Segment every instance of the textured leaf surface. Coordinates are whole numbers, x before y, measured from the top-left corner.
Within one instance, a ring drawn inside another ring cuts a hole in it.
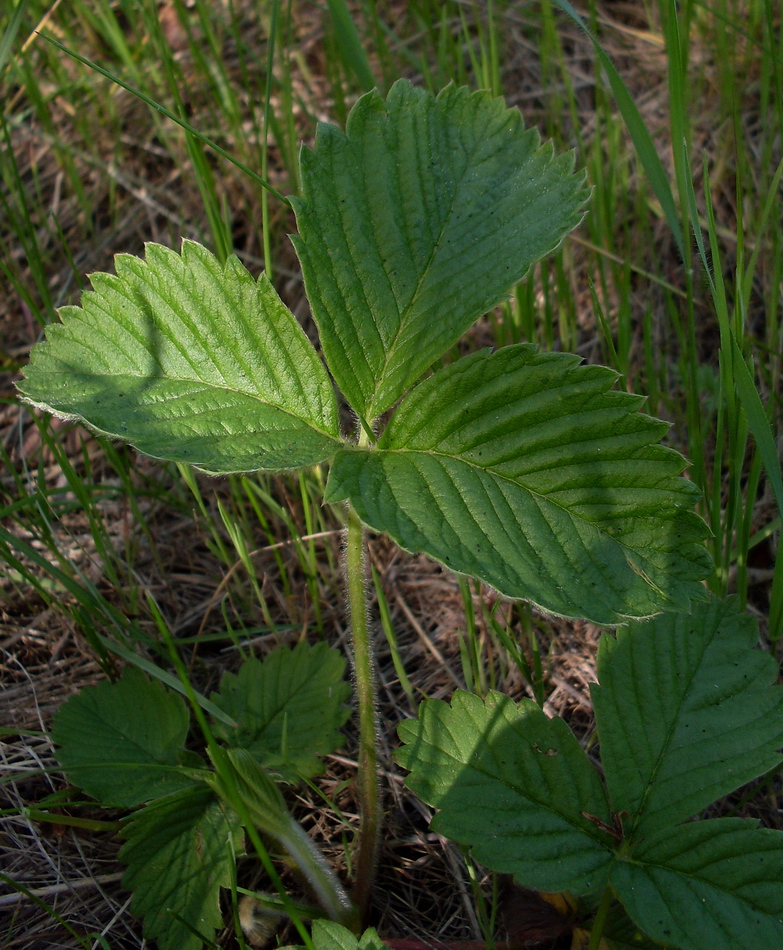
[[[603,636],[598,653],[598,685],[591,688],[601,743],[601,758],[614,811],[627,811],[626,833],[642,836],[687,819],[717,799],[782,763],[778,751],[783,745],[783,688],[776,685],[777,665],[770,655],[753,649],[759,634],[754,619],[740,612],[737,601],[713,601],[695,606],[690,614],[664,614],[651,621],[618,630],[617,637]]]
[[[119,857],[129,867],[123,878],[123,886],[135,892],[130,909],[144,919],[144,933],[149,938],[156,938],[159,950],[201,950],[204,943],[177,919],[176,914],[209,939],[213,939],[215,930],[223,924],[218,899],[220,886],[230,887],[234,851],[240,851],[241,829],[235,815],[226,813],[209,788],[198,786],[150,804],[137,813],[124,831],[125,842]]]
[[[665,944],[693,950],[756,950],[783,947],[783,832],[757,828],[755,822],[741,819],[717,819],[668,828],[635,848],[630,861],[618,861],[611,871],[611,882],[629,913],[646,933]]]
[[[519,705],[495,691],[484,702],[472,694],[458,691],[450,706],[440,701],[422,702],[418,719],[402,723],[397,730],[405,746],[396,752],[399,763],[411,772],[406,781],[416,794],[439,811],[431,827],[459,843],[471,846],[477,860],[495,870],[513,874],[521,884],[541,890],[585,892],[602,886],[612,859],[612,838],[587,816],[611,823],[606,797],[597,773],[562,719],[548,719],[535,703],[524,699]]]
[[[194,781],[176,769],[182,759],[189,721],[187,708],[182,698],[164,687],[157,680],[150,680],[134,667],[127,667],[117,683],[106,682],[86,688],[63,705],[55,718],[52,735],[59,748],[56,756],[70,779],[88,794],[109,806],[132,807],[192,785]]]
[[[47,327],[47,342],[34,348],[21,390],[31,403],[58,415],[82,421],[102,433],[127,440],[146,455],[195,465],[215,473],[290,468],[321,462],[333,454],[339,442],[336,400],[326,371],[292,314],[287,310],[264,275],[257,283],[234,256],[223,266],[202,246],[185,240],[180,255],[157,244],[147,244],[146,261],[126,254],[115,257],[116,276],[97,274],[92,277],[94,291],[84,294],[81,306],[61,309],[62,324]]]
[[[350,499],[365,524],[385,532],[406,550],[426,552],[452,569],[481,579],[509,597],[527,599],[554,613],[611,625],[704,597],[700,582],[711,566],[702,543],[707,528],[692,510],[698,490],[678,475],[685,463],[679,454],[658,444],[667,426],[639,412],[642,398],[611,390],[617,376],[603,367],[579,365],[578,357],[539,353],[531,346],[521,345],[467,356],[420,383],[400,405],[374,450],[340,450],[330,471],[326,500]]]
[[[294,239],[304,274],[306,288],[329,367],[352,406],[368,420],[388,409],[437,357],[441,356],[480,315],[496,305],[540,258],[553,249],[578,224],[587,194],[583,175],[572,175],[573,155],[554,156],[550,145],[541,148],[538,133],[523,129],[520,113],[486,93],[449,86],[437,98],[401,79],[392,88],[385,103],[376,91],[361,98],[350,114],[345,134],[331,125],[319,125],[314,151],[304,150],[301,158],[303,197],[294,203],[300,237]]]
[[[314,646],[303,642],[292,650],[281,648],[274,651],[262,662],[254,658],[245,662],[237,674],[224,673],[219,691],[211,696],[212,700],[238,723],[238,729],[231,729],[220,722],[214,725],[215,732],[233,746],[247,749],[263,765],[290,781],[313,776],[322,770],[318,756],[332,752],[342,744],[342,737],[339,730],[350,714],[345,704],[351,687],[344,681],[345,659],[323,642]]]

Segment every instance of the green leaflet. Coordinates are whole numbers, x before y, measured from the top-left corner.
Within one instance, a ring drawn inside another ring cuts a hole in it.
[[[611,871],[611,882],[630,914],[649,935],[665,944],[693,950],[770,950],[783,946],[783,832],[758,828],[755,821],[740,819],[717,819],[663,829],[657,836],[641,843],[634,851],[630,861],[618,861]]]
[[[691,614],[665,614],[656,619],[654,626],[635,624],[618,631],[617,638],[603,636],[598,653],[598,676],[600,684],[591,690],[601,742],[601,757],[614,811],[627,811],[626,832],[641,837],[690,817],[719,798],[781,764],[779,750],[783,745],[783,691],[776,685],[777,665],[770,655],[754,649],[759,634],[752,617],[740,612],[736,600],[713,601]]]
[[[561,719],[549,720],[535,703],[525,699],[518,705],[500,693],[490,692],[485,702],[470,693],[457,692],[450,706],[440,701],[423,701],[417,720],[403,722],[397,729],[404,746],[395,754],[400,765],[413,771],[406,782],[418,796],[441,811],[431,826],[440,833],[470,847],[477,860],[498,871],[515,874],[526,886],[548,891],[570,890],[580,894],[603,886],[612,859],[611,838],[589,816],[608,825],[612,819],[599,778],[572,733]]]
[[[218,902],[220,886],[230,887],[232,865],[241,846],[241,831],[237,818],[219,803],[210,788],[200,785],[156,801],[136,813],[123,833],[126,840],[119,857],[129,867],[123,878],[123,886],[134,891],[131,908],[136,915],[144,916],[144,934],[155,939],[160,950],[201,950],[203,942],[178,920],[176,914],[210,940],[223,921]]]
[[[583,174],[573,175],[573,155],[554,156],[551,143],[542,147],[536,130],[524,130],[519,112],[485,93],[449,86],[436,98],[400,79],[384,101],[376,91],[363,96],[350,113],[346,134],[329,125],[319,124],[314,151],[304,150],[301,157],[303,198],[293,200],[299,232],[294,240],[328,366],[351,405],[367,421],[391,407],[413,382],[464,333],[476,319],[503,299],[534,263],[550,251],[579,223],[587,193]]]
[[[52,732],[53,739],[58,745],[57,758],[70,779],[88,794],[107,806],[132,807],[193,785],[193,780],[179,769],[189,723],[188,710],[182,698],[164,687],[156,680],[150,680],[134,667],[128,667],[116,683],[105,682],[85,689],[65,703],[57,713]]]
[[[61,309],[62,324],[47,327],[47,343],[35,347],[20,389],[30,403],[57,415],[82,421],[104,434],[125,439],[146,455],[195,465],[215,473],[291,468],[318,463],[330,457],[340,443],[336,402],[327,373],[299,325],[263,275],[257,283],[234,256],[223,267],[209,251],[194,242],[184,240],[181,255],[154,243],[146,246],[146,261],[125,254],[115,257],[116,276],[97,274],[92,277],[94,290],[83,295],[82,306]]]
[[[312,936],[315,950],[385,950],[386,946],[381,940],[374,928],[367,929],[359,939],[347,929],[332,921],[322,920],[313,921]]]
[[[232,729],[218,722],[213,727],[215,734],[230,745],[250,751],[260,764],[289,781],[312,777],[323,770],[318,756],[333,752],[343,741],[339,730],[351,713],[345,703],[350,694],[350,686],[344,681],[345,659],[323,642],[313,646],[303,642],[292,650],[281,648],[273,652],[262,662],[256,659],[245,661],[237,675],[224,673],[219,692],[212,694],[211,700],[237,721],[238,729]]]
[[[527,599],[552,612],[610,625],[703,598],[701,581],[711,564],[702,544],[707,528],[692,510],[698,491],[679,474],[685,463],[679,454],[658,444],[667,426],[639,412],[642,398],[611,390],[617,375],[603,367],[581,365],[577,356],[538,352],[527,344],[467,356],[420,383],[401,403],[375,448],[339,450],[329,474],[326,501],[350,500],[365,523],[388,534],[407,551],[424,551],[456,571],[478,577],[509,597]]]

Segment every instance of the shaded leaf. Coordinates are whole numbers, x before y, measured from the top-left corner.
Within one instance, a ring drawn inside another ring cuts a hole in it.
[[[412,552],[424,551],[455,571],[478,577],[507,596],[529,600],[551,612],[611,625],[704,597],[701,581],[711,565],[702,542],[707,528],[692,511],[698,491],[679,475],[685,463],[679,454],[658,444],[667,426],[639,412],[642,398],[611,390],[617,375],[607,368],[581,365],[577,356],[538,352],[530,345],[517,345],[467,356],[423,381],[404,399],[374,449],[338,451],[330,472],[325,500],[350,499],[363,521]]]
[[[263,662],[254,658],[244,663],[237,675],[224,673],[219,691],[211,695],[211,700],[238,723],[237,730],[216,722],[214,732],[233,746],[249,750],[263,766],[272,770],[288,781],[311,777],[323,770],[318,757],[334,751],[342,742],[340,729],[349,716],[349,709],[344,705],[350,694],[350,685],[344,681],[345,659],[325,643],[313,645],[302,642],[292,650],[280,648],[269,654]]]
[[[293,200],[300,237],[293,239],[302,265],[305,284],[329,368],[353,407],[368,420],[381,414],[485,312],[502,300],[535,262],[551,250],[579,223],[587,194],[583,174],[572,175],[573,154],[554,157],[551,144],[541,147],[537,131],[524,129],[519,111],[485,93],[449,86],[437,98],[401,79],[393,86],[385,102],[376,91],[360,98],[349,117],[345,134],[332,125],[319,124],[314,150],[301,152],[302,198]]]
[[[58,746],[57,757],[70,779],[92,797],[109,806],[132,807],[192,785],[193,780],[177,769],[185,754],[184,747],[189,725],[189,714],[183,699],[133,667],[127,667],[119,680],[85,688],[62,705],[55,718],[51,737]]]
[[[203,942],[178,920],[178,915],[207,938],[212,939],[215,931],[223,922],[218,899],[221,886],[231,886],[231,868],[241,844],[241,829],[235,815],[228,813],[206,786],[200,785],[152,803],[136,813],[124,832],[125,841],[119,857],[129,867],[123,878],[123,886],[135,892],[130,909],[144,919],[144,932],[147,937],[156,939],[160,950],[201,950]]]
[[[618,630],[616,639],[605,634],[598,652],[598,686],[591,687],[601,745],[601,758],[614,811],[627,811],[626,833],[639,837],[688,818],[721,797],[779,765],[783,759],[777,752],[783,745],[783,688],[776,685],[777,665],[770,655],[753,649],[758,639],[757,625],[751,617],[740,612],[737,600],[715,601],[694,606],[690,614],[664,614],[648,622]]]
[[[450,706],[440,701],[423,701],[418,719],[401,723],[397,730],[404,745],[396,754],[398,763],[412,772],[405,781],[420,798],[440,811],[432,823],[433,830],[472,848],[476,860],[495,870],[513,874],[520,883],[539,890],[585,892],[602,887],[612,859],[612,837],[600,828],[598,822],[611,823],[606,797],[597,774],[566,724],[561,719],[548,719],[536,704],[526,699],[517,704],[499,693],[491,692],[485,701],[459,690]]]
[[[210,783],[222,797],[229,796],[233,803],[238,795],[244,809],[239,808],[244,822],[248,821],[277,840],[294,865],[299,869],[321,905],[331,919],[343,922],[356,920],[355,909],[343,887],[304,828],[292,816],[287,808],[279,787],[247,749],[231,749],[220,757],[225,761]]]
[[[629,861],[617,861],[611,872],[611,881],[628,912],[646,933],[665,944],[695,950],[754,950],[783,947],[783,832],[758,828],[756,822],[740,819],[716,819],[663,829],[656,835],[640,843],[633,851]]]
[[[226,754],[222,767],[217,770],[208,782],[225,801],[235,792],[247,810],[255,826],[279,840],[284,836],[288,828],[290,817],[280,788],[247,749],[229,749]],[[230,791],[225,781],[229,775]]]
[[[606,943],[608,950],[658,950],[660,944],[641,931],[639,927],[628,915],[624,907],[619,903],[614,903],[609,912],[604,928],[602,942]]]
[[[47,327],[47,342],[35,347],[20,390],[30,402],[57,415],[82,421],[101,433],[125,439],[146,455],[195,465],[215,473],[290,468],[321,462],[332,455],[340,442],[334,391],[324,368],[302,330],[264,275],[256,282],[234,256],[223,265],[201,245],[184,240],[181,255],[160,245],[147,244],[145,261],[127,254],[115,257],[116,276],[93,274],[93,291],[84,294],[81,306],[61,309],[62,324]]]

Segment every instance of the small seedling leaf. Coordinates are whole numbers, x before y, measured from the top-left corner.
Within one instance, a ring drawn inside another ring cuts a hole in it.
[[[192,785],[194,781],[177,767],[182,763],[189,722],[188,710],[182,698],[146,676],[134,667],[127,667],[119,680],[85,688],[62,705],[55,718],[51,735],[58,746],[58,760],[72,782],[105,805],[120,807],[133,807]]]
[[[62,323],[47,327],[47,342],[35,347],[20,389],[30,403],[60,416],[81,421],[101,433],[126,440],[149,456],[191,464],[215,473],[294,468],[328,459],[340,444],[335,395],[323,365],[290,311],[285,307],[264,275],[256,282],[235,256],[223,265],[201,245],[184,240],[181,255],[157,244],[147,244],[146,261],[126,254],[115,257],[116,276],[97,274],[92,277],[94,290],[83,295],[82,306],[61,309]]]
[[[666,945],[697,950],[754,950],[783,947],[783,833],[757,827],[757,822],[741,819],[717,819],[691,823],[661,830],[657,835],[642,842],[634,849],[629,861],[617,861],[611,872],[611,882],[630,915],[647,934]]]
[[[350,931],[344,927],[332,921],[324,920],[317,920],[313,922],[312,937],[315,950],[386,950],[386,946],[380,938],[374,928],[367,929],[359,939]]]
[[[340,729],[350,715],[345,703],[350,693],[350,686],[344,681],[345,661],[341,654],[322,643],[312,645],[302,642],[292,650],[281,648],[274,651],[262,662],[254,658],[245,662],[237,674],[224,673],[219,690],[210,699],[238,723],[238,728],[233,729],[219,722],[214,725],[215,734],[232,746],[249,750],[262,765],[289,782],[311,777],[322,770],[319,756],[332,752],[342,744]]]
[[[518,705],[500,693],[491,692],[485,701],[460,690],[449,705],[441,701],[423,701],[417,720],[404,722],[397,728],[404,745],[396,754],[400,764],[411,771],[406,782],[424,801],[440,810],[432,824],[434,830],[472,848],[475,859],[494,870],[513,874],[521,884],[540,890],[583,893],[603,887],[612,859],[613,837],[605,830],[612,821],[602,783],[577,741],[562,719],[549,719],[533,701],[523,700]]]
[[[379,936],[377,932],[374,928],[368,928],[360,937],[358,946],[358,950],[385,950],[386,946]]]
[[[172,795],[148,805],[134,815],[124,832],[125,841],[119,856],[128,867],[122,885],[134,892],[131,910],[144,918],[144,935],[156,939],[159,950],[201,950],[203,942],[177,918],[183,919],[210,940],[222,922],[218,899],[220,886],[230,887],[232,865],[241,845],[241,830],[236,816],[226,811],[207,786],[199,786]]]
[[[777,752],[783,745],[783,688],[776,685],[777,665],[770,655],[753,649],[758,639],[758,628],[752,617],[742,613],[736,600],[713,601],[695,606],[690,614],[664,614],[644,624],[633,624],[601,639],[598,656],[598,685],[591,688],[600,738],[601,758],[614,811],[627,813],[626,835],[640,837],[687,819],[717,799],[779,765],[783,759]]]
[[[551,144],[541,147],[537,131],[524,129],[519,112],[487,94],[449,85],[437,98],[401,79],[393,86],[386,101],[375,91],[361,98],[350,114],[345,134],[332,125],[319,124],[314,149],[302,151],[302,198],[293,200],[300,237],[294,239],[325,356],[336,381],[357,413],[370,420],[391,407],[414,381],[463,334],[477,318],[501,301],[536,261],[555,248],[580,221],[587,194],[583,174],[573,175],[573,155],[554,156]]]
[[[690,482],[678,476],[685,464],[681,455],[658,444],[667,425],[639,412],[642,398],[612,390],[617,375],[603,367],[581,365],[577,356],[538,352],[530,345],[517,345],[467,356],[420,383],[401,403],[374,450],[340,450],[330,471],[326,500],[350,499],[363,521],[412,552],[424,551],[455,571],[478,577],[507,596],[529,600],[554,613],[611,625],[704,597],[701,581],[711,566],[702,543],[707,527],[692,511],[698,493]]]
[[[358,950],[359,942],[356,936],[346,928],[332,921],[322,920],[313,921],[312,937],[315,950]]]

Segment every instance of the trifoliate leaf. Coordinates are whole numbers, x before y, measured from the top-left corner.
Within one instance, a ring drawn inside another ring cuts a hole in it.
[[[264,275],[256,282],[235,256],[223,265],[201,245],[184,240],[181,255],[159,245],[147,244],[145,261],[127,254],[115,257],[116,276],[93,274],[93,291],[84,294],[81,306],[61,309],[62,324],[47,327],[47,342],[34,348],[21,390],[29,402],[57,415],[82,421],[101,433],[127,440],[146,455],[195,465],[215,473],[291,468],[318,463],[330,457],[340,443],[333,385],[303,331]]]
[[[355,410],[370,420],[392,406],[407,388],[483,314],[505,297],[534,262],[553,249],[579,223],[587,194],[583,175],[572,175],[573,155],[554,157],[551,145],[541,146],[536,130],[524,130],[520,113],[487,93],[449,86],[437,98],[401,79],[392,88],[385,102],[376,91],[361,98],[350,114],[345,134],[331,125],[319,125],[314,150],[301,152],[302,198],[294,201],[300,237],[294,239],[324,353],[333,375]]]
[[[120,859],[129,867],[123,878],[123,886],[135,892],[130,909],[144,919],[144,934],[155,939],[160,950],[201,950],[203,942],[177,918],[181,918],[211,941],[222,922],[218,899],[221,886],[231,886],[231,868],[241,844],[241,830],[236,816],[226,810],[208,787],[202,785],[156,801],[136,813],[124,832],[126,842],[120,852]]]
[[[536,352],[532,346],[519,345],[468,355],[419,384],[401,403],[375,448],[340,450],[331,468],[325,500],[350,499],[361,519],[373,528],[387,533],[407,551],[424,551],[455,571],[478,577],[508,597],[526,599],[554,613],[611,625],[704,597],[700,581],[711,567],[702,542],[707,526],[692,512],[698,490],[679,475],[685,463],[679,454],[658,444],[667,425],[639,412],[642,398],[611,390],[617,376],[607,368],[581,365],[577,356]]]
[[[688,818],[716,800],[782,763],[778,751],[783,745],[783,688],[776,685],[777,665],[771,656],[753,648],[759,638],[755,620],[740,612],[737,601],[713,601],[695,606],[690,614],[664,614],[649,622],[618,630],[616,639],[605,634],[598,652],[598,677],[600,685],[591,688],[600,738],[601,758],[614,811],[627,813],[626,834],[639,837]]]
[[[610,881],[629,914],[646,933],[664,944],[690,950],[757,950],[783,947],[783,832],[758,828],[756,822],[742,819],[716,819],[662,829],[658,834],[640,843],[627,861],[618,860],[612,869]]]
[[[281,648],[274,651],[262,662],[254,658],[245,662],[237,674],[224,673],[219,691],[211,696],[212,701],[239,723],[236,730],[219,723],[214,724],[215,733],[233,746],[249,750],[262,765],[289,781],[311,777],[323,770],[318,757],[334,751],[343,742],[339,731],[350,713],[345,704],[351,688],[344,680],[345,659],[323,642],[312,646],[303,642],[292,650]]]
[[[121,807],[132,807],[192,785],[194,781],[177,768],[185,755],[184,747],[189,723],[188,710],[182,698],[133,667],[127,667],[117,682],[106,682],[84,689],[65,703],[56,715],[52,732],[53,739],[59,748],[56,756],[72,782],[105,805]]]
[[[473,694],[457,691],[450,706],[440,701],[423,701],[416,720],[403,722],[397,729],[404,746],[396,753],[399,764],[412,772],[405,781],[417,795],[440,811],[432,823],[433,830],[471,847],[476,860],[495,870],[513,874],[521,884],[540,890],[582,893],[602,887],[612,860],[612,838],[600,825],[611,826],[611,816],[600,778],[563,720],[549,719],[533,701],[523,700],[518,704],[494,691],[483,701]]]

